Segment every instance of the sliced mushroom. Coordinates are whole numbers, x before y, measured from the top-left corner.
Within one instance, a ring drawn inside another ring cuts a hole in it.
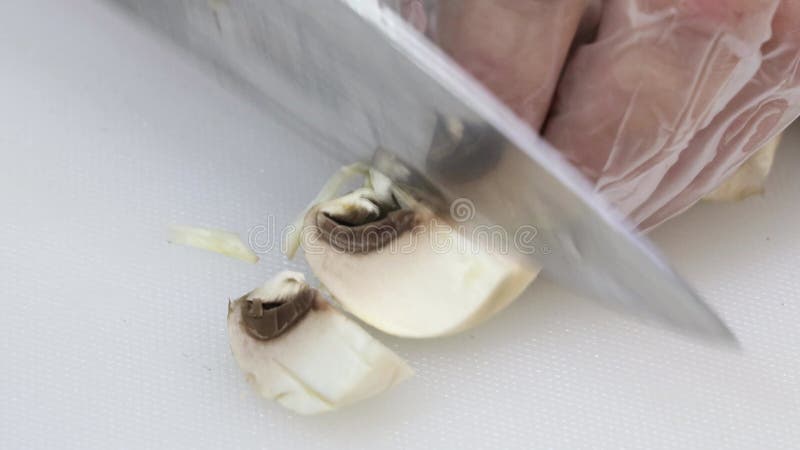
[[[487,252],[482,246],[471,241],[448,222],[421,205],[380,204],[375,200],[386,196],[368,189],[361,189],[337,199],[322,203],[310,209],[305,217],[302,244],[309,264],[314,272],[343,308],[370,325],[387,333],[403,337],[424,338],[453,334],[474,326],[510,304],[536,277],[538,269],[523,266],[507,257]]]
[[[324,301],[318,291],[308,286],[302,274],[284,271],[273,280],[230,304],[228,315],[228,332],[232,353],[250,385],[263,397],[274,400],[289,409],[301,414],[314,414],[333,410],[378,394],[411,376],[413,372],[402,359]]]
[[[169,229],[169,242],[175,244],[193,247],[218,253],[252,263],[258,262],[259,258],[241,239],[237,234],[228,231],[190,226],[172,225]]]

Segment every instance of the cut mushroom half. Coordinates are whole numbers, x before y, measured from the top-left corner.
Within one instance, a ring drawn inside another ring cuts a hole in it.
[[[485,246],[471,240],[448,220],[435,214],[429,209],[392,185],[385,176],[372,170],[365,186],[339,198],[315,205],[305,215],[302,243],[307,261],[318,278],[344,309],[375,328],[392,335],[413,338],[427,338],[453,334],[467,329],[485,320],[511,303],[535,278],[539,269],[522,265],[507,256],[487,251]]]
[[[291,272],[283,272],[262,287],[229,304],[228,319],[228,334],[233,355],[250,385],[262,396],[276,401],[285,407],[300,414],[314,414],[333,410],[381,393],[412,375],[412,371],[402,359],[325,301],[319,292],[307,285],[302,274]]]

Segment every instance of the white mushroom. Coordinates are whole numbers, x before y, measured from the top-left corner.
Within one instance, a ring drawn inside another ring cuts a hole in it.
[[[274,400],[289,409],[301,414],[312,414],[330,411],[381,393],[412,375],[412,371],[402,359],[368,334],[356,324],[322,300],[320,293],[306,284],[302,273],[283,272],[270,282],[230,304],[228,316],[228,332],[233,355],[252,387],[263,397]]]
[[[477,324],[510,304],[536,277],[539,269],[524,266],[505,256],[488,252],[483,246],[471,241],[448,222],[421,204],[408,202],[408,198],[372,171],[372,178],[378,180],[345,196],[313,206],[305,216],[302,244],[309,264],[316,275],[343,308],[370,325],[390,334],[404,337],[425,338],[457,333]],[[394,189],[394,196],[386,194],[386,189]],[[386,200],[404,198],[402,202]]]

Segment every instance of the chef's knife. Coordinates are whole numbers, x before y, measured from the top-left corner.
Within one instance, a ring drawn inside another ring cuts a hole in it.
[[[221,78],[307,138],[321,150],[345,162],[367,161],[442,209],[452,205],[454,219],[465,226],[466,232],[501,232],[512,255],[543,266],[545,273],[559,284],[619,308],[706,338],[734,342],[733,335],[717,316],[644,238],[638,236],[593,192],[587,182],[538,135],[388,7],[374,0],[117,0],[213,66]]]

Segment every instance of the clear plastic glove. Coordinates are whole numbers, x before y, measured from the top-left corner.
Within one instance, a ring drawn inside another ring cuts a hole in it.
[[[597,191],[644,229],[652,227],[691,206],[720,183],[762,145],[800,114],[799,74],[800,56],[800,0],[589,0],[442,0],[424,3],[419,0],[402,0],[405,5],[417,5],[416,17],[434,41],[535,128],[540,129],[545,117],[549,117],[542,134],[595,184]],[[593,24],[601,21],[594,41],[576,46],[568,57],[575,33],[579,44],[593,38]]]
[[[507,0],[440,0],[436,33],[437,42],[449,55],[492,91],[522,118],[538,130],[546,116],[557,81],[585,7],[585,0],[531,1]]]
[[[632,213],[632,219],[646,229],[654,226],[685,210],[724,181],[738,167],[800,115],[800,0],[782,0],[772,22],[772,37],[761,49],[762,61],[758,72],[709,125],[694,136],[691,142],[665,175],[652,195]]]

